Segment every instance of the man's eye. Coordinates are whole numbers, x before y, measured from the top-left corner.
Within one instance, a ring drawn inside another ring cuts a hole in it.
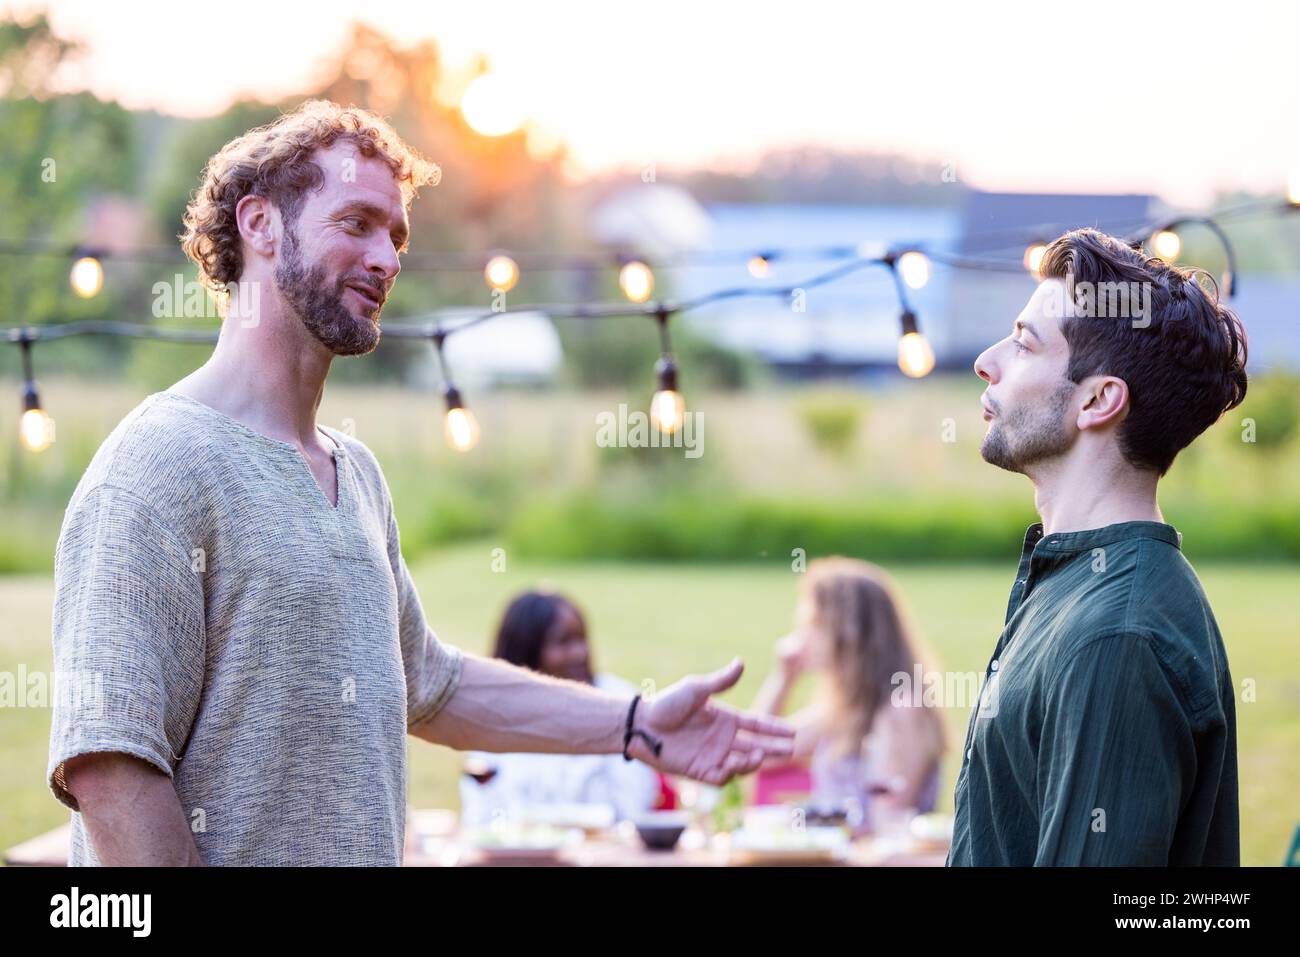
[[[347,217],[344,221],[350,228],[359,231],[365,228],[365,221],[358,217]]]
[[[1012,339],[1012,341],[1018,351],[1025,352],[1023,351],[1028,351],[1027,347],[1019,340]]]

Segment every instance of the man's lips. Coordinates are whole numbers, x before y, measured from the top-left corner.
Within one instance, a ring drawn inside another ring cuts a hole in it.
[[[359,284],[349,283],[346,287],[356,293],[372,305],[380,307],[383,303],[383,297],[370,287]]]
[[[987,421],[994,417],[994,413],[988,404],[983,400],[980,401],[983,409],[983,418]]]

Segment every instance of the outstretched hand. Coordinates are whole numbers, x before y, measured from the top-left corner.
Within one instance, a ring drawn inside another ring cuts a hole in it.
[[[743,662],[738,658],[725,668],[706,676],[687,676],[638,707],[635,726],[663,742],[658,757],[643,740],[634,736],[628,754],[666,772],[683,775],[711,785],[720,786],[736,775],[752,772],[767,758],[789,758],[793,752],[794,729],[782,721],[743,712],[712,700],[711,696],[735,686],[743,671]]]

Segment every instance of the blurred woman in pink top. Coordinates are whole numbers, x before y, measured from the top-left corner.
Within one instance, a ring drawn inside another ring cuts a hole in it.
[[[818,675],[821,684],[811,704],[789,718],[798,730],[792,761],[765,764],[760,774],[792,766],[806,766],[811,774],[811,805],[815,810],[844,811],[857,833],[877,831],[934,808],[938,792],[941,760],[949,744],[941,711],[919,703],[920,696],[911,694],[917,666],[931,672],[925,648],[906,622],[891,579],[880,567],[860,560],[836,557],[812,561],[802,581],[794,631],[776,644],[777,664],[763,685],[753,705],[755,711],[781,716],[793,686],[805,671]]]

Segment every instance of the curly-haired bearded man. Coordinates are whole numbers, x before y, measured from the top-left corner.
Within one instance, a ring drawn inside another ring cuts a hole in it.
[[[231,142],[212,158],[186,216],[183,246],[210,284],[231,289],[218,344],[203,367],[135,408],[103,443],[71,499],[58,545],[53,640],[57,670],[102,676],[101,693],[59,703],[54,715],[48,777],[55,795],[73,810],[73,864],[400,864],[403,855],[407,733],[456,749],[624,754],[716,785],[790,750],[790,728],[711,701],[740,678],[740,661],[710,676],[686,678],[650,701],[622,699],[443,645],[429,627],[402,556],[389,491],[377,461],[364,444],[315,420],[333,358],[371,352],[380,340],[380,312],[400,270],[411,202],[434,169],[373,114],[315,101]]]

